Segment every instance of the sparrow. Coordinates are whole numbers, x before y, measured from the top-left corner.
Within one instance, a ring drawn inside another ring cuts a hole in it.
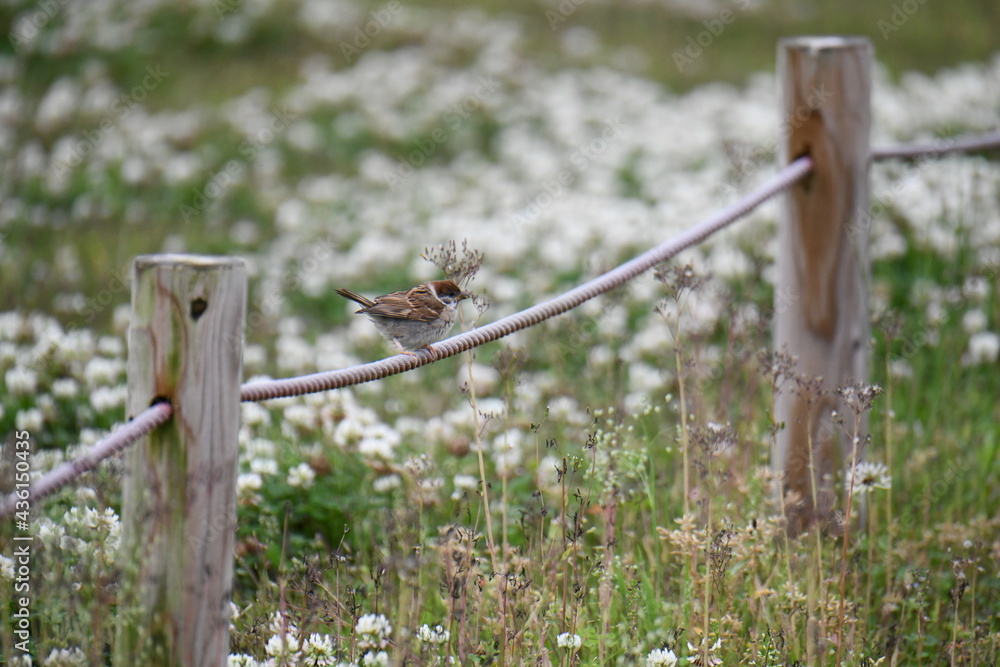
[[[450,280],[439,280],[421,284],[407,291],[394,292],[372,300],[346,289],[337,289],[336,294],[362,305],[355,313],[368,315],[381,335],[396,346],[401,353],[412,355],[416,349],[426,348],[433,352],[432,343],[442,340],[452,328],[457,318],[458,308],[461,301],[472,296],[461,289],[458,284]]]

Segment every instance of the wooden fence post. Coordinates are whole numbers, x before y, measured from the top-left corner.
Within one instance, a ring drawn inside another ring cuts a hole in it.
[[[853,416],[832,392],[836,387],[868,380],[869,317],[867,307],[869,263],[867,250],[869,213],[868,182],[872,45],[866,37],[796,37],[778,41],[778,77],[782,92],[782,118],[779,157],[782,166],[807,153],[813,159],[813,172],[788,190],[780,221],[775,300],[775,349],[796,356],[795,373],[810,378],[822,378],[819,393],[798,388],[786,378],[776,397],[775,419],[785,425],[776,438],[775,466],[783,476],[783,493],[794,501],[785,507],[791,533],[799,533],[814,521],[828,522],[835,503],[832,480],[839,458],[846,469],[850,464],[852,438],[844,434],[832,412],[849,421]],[[868,432],[865,419],[861,433]]]
[[[132,317],[128,337],[128,415],[137,414],[154,402],[167,399],[173,405],[173,418],[138,443],[128,452],[124,480],[120,566],[122,575],[113,658],[114,665],[206,665],[225,666],[229,647],[228,621],[233,567],[239,415],[243,349],[242,338],[246,307],[246,268],[242,259],[185,255],[152,255],[136,257],[133,264]]]

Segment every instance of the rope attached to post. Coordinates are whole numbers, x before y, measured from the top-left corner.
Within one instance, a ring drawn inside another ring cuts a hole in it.
[[[557,297],[486,325],[457,335],[435,344],[436,354],[399,355],[346,369],[318,373],[301,377],[244,384],[241,389],[241,401],[258,401],[319,392],[368,382],[413,369],[496,340],[566,312],[599,295],[614,289],[728,226],[811,171],[813,161],[805,155],[786,166],[760,187],[695,226],[608,272]]]
[[[160,402],[149,407],[126,424],[120,427],[96,443],[83,454],[75,459],[61,464],[37,480],[30,488],[27,500],[32,501],[48,496],[77,477],[94,468],[104,460],[122,450],[170,419],[173,413],[173,407],[168,402]],[[0,517],[12,515],[20,498],[12,492],[0,505]]]

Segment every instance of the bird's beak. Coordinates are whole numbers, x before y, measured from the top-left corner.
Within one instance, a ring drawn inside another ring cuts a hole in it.
[[[466,299],[469,299],[474,297],[474,293],[464,291],[460,293],[459,297],[459,301]]]

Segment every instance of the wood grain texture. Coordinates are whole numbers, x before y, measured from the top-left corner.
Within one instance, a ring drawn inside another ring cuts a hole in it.
[[[789,352],[797,358],[795,373],[808,378],[821,378],[819,393],[810,397],[794,390],[794,383],[786,381],[776,398],[775,415],[786,426],[777,435],[775,463],[783,478],[786,498],[790,492],[795,500],[788,510],[791,532],[798,533],[814,521],[829,521],[835,502],[832,480],[839,465],[849,465],[852,441],[831,415],[836,410],[841,417],[848,415],[831,393],[836,387],[867,380],[869,347],[867,227],[863,221],[868,212],[868,179],[872,46],[866,38],[806,37],[779,41],[778,74],[782,92],[782,128],[785,134],[779,157],[782,166],[806,153],[815,161],[813,173],[788,191],[780,220],[776,313],[775,350]]]
[[[137,414],[156,400],[168,399],[174,407],[174,418],[139,442],[128,452],[124,478],[121,555],[122,585],[113,658],[116,665],[225,665],[229,650],[228,625],[233,563],[239,416],[239,390],[242,372],[242,333],[246,310],[246,270],[242,259],[177,255],[137,256],[133,266],[132,316],[128,339],[128,414]]]

